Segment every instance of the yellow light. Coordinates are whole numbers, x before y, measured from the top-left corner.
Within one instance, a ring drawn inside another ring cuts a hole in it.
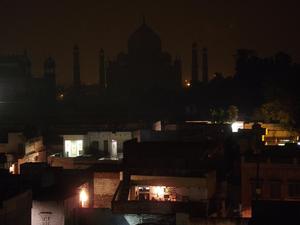
[[[59,100],[63,100],[64,98],[64,94],[62,93],[58,95]]]
[[[15,169],[15,165],[13,163],[9,168],[9,172],[13,174],[14,174]]]
[[[262,135],[262,141],[265,141],[265,135]]]
[[[269,131],[268,133],[268,128],[266,128],[265,133],[265,135],[268,135]]]
[[[190,87],[191,85],[191,83],[187,80],[185,80],[184,83],[185,87]]]
[[[86,204],[88,200],[88,195],[85,189],[81,189],[79,196],[80,204],[81,202],[81,207],[85,207],[88,205]]]
[[[165,193],[164,188],[165,190],[165,186],[155,186],[153,189],[154,194],[156,194],[158,198],[163,198]]]
[[[239,129],[243,129],[244,127],[244,123],[241,121],[235,121],[237,122],[233,122],[231,125],[232,132],[234,133],[238,132]]]

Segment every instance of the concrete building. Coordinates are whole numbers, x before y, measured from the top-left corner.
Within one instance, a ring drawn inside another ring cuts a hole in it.
[[[128,140],[132,140],[132,132],[121,131],[119,132],[87,132],[86,134],[76,135],[63,135],[64,145],[64,157],[76,157],[81,156],[85,154],[91,153],[95,153],[102,154],[104,157],[115,158],[115,159],[122,158],[123,147],[123,143]]]
[[[3,134],[1,138],[0,147],[0,153],[8,153],[6,154],[15,153],[23,153],[26,139],[22,133],[20,132],[8,132],[4,134]]]
[[[258,123],[261,127],[261,128],[265,129],[265,133],[264,133],[262,138],[264,142],[265,145],[279,145],[283,146],[287,143],[297,143],[299,139],[299,133],[295,131],[288,130],[287,128],[280,124],[270,123]],[[241,121],[232,124],[232,129],[233,127],[234,132],[238,132],[240,128],[240,130],[251,130],[254,124],[252,121],[252,123],[248,123]]]
[[[241,193],[242,215],[244,217],[251,217],[251,202],[257,200],[286,201],[298,201],[300,196],[300,181],[299,156],[299,149],[296,144],[291,146],[265,146],[260,154],[254,154],[246,155],[241,162]]]
[[[213,162],[207,159],[206,150],[213,147],[202,143],[198,143],[160,142],[153,142],[139,143],[131,141],[125,143],[124,154],[124,163],[123,180],[121,181],[113,200],[112,207],[113,212],[125,214],[156,214],[167,215],[179,213],[186,213],[193,216],[197,211],[197,216],[207,217],[213,213],[216,209],[214,199],[216,188],[216,174],[213,168]],[[198,163],[203,161],[203,164]]]
[[[19,158],[23,156],[25,151],[25,145],[26,139],[24,135],[20,132],[5,132],[0,135],[0,154],[1,154],[5,157],[5,161],[3,166],[2,164],[2,168],[11,170],[11,172],[16,171],[17,171],[17,166],[16,162],[17,162]]]
[[[20,165],[24,164],[22,163],[37,162],[47,162],[47,154],[43,140],[43,137],[40,136],[40,137],[33,138],[26,141],[25,146],[25,154],[23,158],[19,159],[18,160],[18,170],[20,169]]]
[[[91,182],[92,181],[91,176],[87,171],[69,170],[64,170],[58,167],[50,167],[44,163],[26,163],[21,166],[20,174],[23,178],[25,185],[32,189],[33,197],[32,195],[31,225],[38,225],[42,224],[53,225],[64,225],[76,223],[76,211],[79,208],[91,207],[93,204],[93,200],[91,197],[93,192]]]

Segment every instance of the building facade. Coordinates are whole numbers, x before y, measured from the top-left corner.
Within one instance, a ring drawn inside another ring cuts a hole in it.
[[[89,152],[92,153],[101,153],[105,157],[116,158],[122,158],[123,147],[123,143],[128,140],[132,140],[132,132],[123,131],[119,132],[113,132],[106,131],[102,132],[89,132],[85,134],[79,135],[63,135],[64,143],[64,157],[75,157],[80,156]]]
[[[251,217],[251,206],[253,201],[259,200],[282,201],[299,201],[300,195],[300,181],[299,158],[298,150],[288,147],[275,146],[265,147],[265,151],[258,155],[251,155],[242,159],[241,166],[241,193],[242,215],[244,217]]]

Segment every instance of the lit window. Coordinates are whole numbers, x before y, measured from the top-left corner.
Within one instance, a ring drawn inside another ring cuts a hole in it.
[[[161,199],[163,198],[165,193],[165,188],[167,187],[163,186],[154,186],[153,188],[153,192],[156,196],[157,198]]]
[[[68,157],[75,157],[79,156],[83,154],[83,140],[65,140],[65,155]]]
[[[112,140],[111,147],[111,157],[116,158],[117,156],[117,141],[116,140]]]

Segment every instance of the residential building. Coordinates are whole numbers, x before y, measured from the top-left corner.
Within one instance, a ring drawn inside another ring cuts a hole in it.
[[[288,201],[298,201],[300,197],[300,178],[299,159],[300,157],[298,145],[288,145],[286,146],[266,146],[263,148],[261,153],[245,155],[242,160],[241,165],[241,193],[242,215],[244,217],[251,217],[251,202],[257,200]]]

